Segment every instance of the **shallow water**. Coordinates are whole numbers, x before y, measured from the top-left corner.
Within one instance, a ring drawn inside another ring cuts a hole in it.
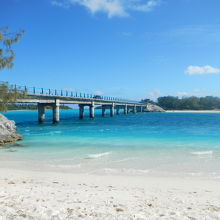
[[[206,176],[217,179],[220,178],[220,114],[216,113],[142,113],[116,116],[112,118],[108,116],[104,118],[101,117],[101,111],[96,109],[96,117],[93,121],[87,117],[83,120],[78,120],[78,110],[63,110],[61,113],[61,123],[54,125],[51,122],[51,111],[46,112],[47,122],[41,126],[37,122],[37,111],[13,111],[6,113],[7,117],[16,121],[20,133],[25,137],[24,141],[9,145],[5,148],[0,149],[0,163],[1,167],[12,167],[30,169],[69,172],[97,173],[102,174],[148,175],[169,175]]]

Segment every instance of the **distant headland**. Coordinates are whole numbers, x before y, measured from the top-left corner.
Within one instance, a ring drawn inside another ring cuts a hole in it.
[[[205,112],[209,111],[210,112],[216,112],[220,111],[220,98],[212,96],[200,97],[193,96],[189,97],[183,97],[181,98],[173,96],[166,96],[162,97],[159,97],[156,102],[149,99],[145,99],[141,102],[147,103],[151,103],[159,106],[165,110],[168,111],[186,111],[184,112],[192,111],[196,112],[201,111]]]

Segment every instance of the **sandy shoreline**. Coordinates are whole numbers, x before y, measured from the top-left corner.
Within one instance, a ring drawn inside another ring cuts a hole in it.
[[[220,110],[168,110],[165,112],[173,113],[171,112],[176,113],[220,113]]]
[[[192,219],[220,219],[220,182],[212,180],[205,180],[185,178],[166,178],[133,176],[104,176],[79,174],[25,171],[0,168],[0,219],[101,219]]]

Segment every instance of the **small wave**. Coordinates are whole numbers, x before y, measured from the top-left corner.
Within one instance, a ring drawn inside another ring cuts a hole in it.
[[[99,158],[105,156],[107,156],[111,154],[111,152],[103,152],[105,153],[94,154],[90,154],[85,158],[88,159],[94,159]]]
[[[104,168],[104,172],[108,174],[118,173],[118,170],[116,169],[108,168]]]
[[[212,155],[213,153],[213,151],[196,151],[198,152],[193,152],[190,154],[195,155]]]
[[[51,135],[61,134],[63,132],[59,131],[51,131],[47,133]]]
[[[78,164],[74,165],[50,165],[50,167],[59,168],[69,169],[74,168],[72,169],[77,169],[81,168],[81,164]]]
[[[203,174],[200,172],[191,172],[193,173],[189,173],[189,175],[194,176],[201,176]]]
[[[137,175],[138,174],[146,174],[150,172],[150,170],[142,169],[123,169],[122,171],[125,173]]]
[[[122,160],[117,160],[113,161],[113,163],[117,163],[124,162],[132,160],[140,159],[137,157],[127,157],[129,158],[120,159]]]
[[[9,152],[17,152],[17,150],[11,149],[9,149],[5,151]]]
[[[122,168],[115,169],[111,168],[105,168],[103,169],[106,174],[121,174],[136,175],[142,175],[147,174],[151,171],[149,170],[142,169]]]

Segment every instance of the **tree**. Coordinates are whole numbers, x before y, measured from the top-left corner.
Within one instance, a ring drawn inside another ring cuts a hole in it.
[[[15,89],[14,89],[10,86],[9,85],[7,82],[3,82],[1,83],[0,84],[0,111],[4,112],[8,110],[7,109],[8,103],[11,103],[16,101],[22,94]]]
[[[158,105],[166,110],[169,110],[178,109],[179,104],[179,100],[178,97],[168,96],[164,96],[166,97],[160,97],[157,99],[157,103]]]
[[[1,70],[5,68],[11,68],[13,67],[13,63],[15,56],[15,54],[12,48],[12,45],[19,42],[20,39],[24,33],[24,30],[20,30],[17,32],[12,33],[10,32],[8,27],[5,27],[0,29],[0,70]],[[0,82],[0,111],[7,111],[7,106],[9,102],[15,102],[17,98],[22,94],[16,90],[11,88],[8,83],[4,82]]]
[[[142,98],[141,103],[146,103],[146,104],[150,103],[151,104],[155,104],[155,102],[150,99],[146,98],[147,99],[143,99]]]
[[[17,32],[9,32],[9,28],[7,27],[5,27],[0,29],[0,70],[6,68],[11,68],[13,67],[13,63],[15,56],[15,54],[12,48],[12,45],[19,42],[20,39],[24,33],[24,30],[20,30]]]
[[[159,97],[157,101],[157,104],[166,110],[209,110],[220,109],[220,98],[211,96],[201,97],[200,98],[198,97],[193,96],[189,97],[184,97],[180,99],[181,98],[171,96],[168,96],[164,97]]]

